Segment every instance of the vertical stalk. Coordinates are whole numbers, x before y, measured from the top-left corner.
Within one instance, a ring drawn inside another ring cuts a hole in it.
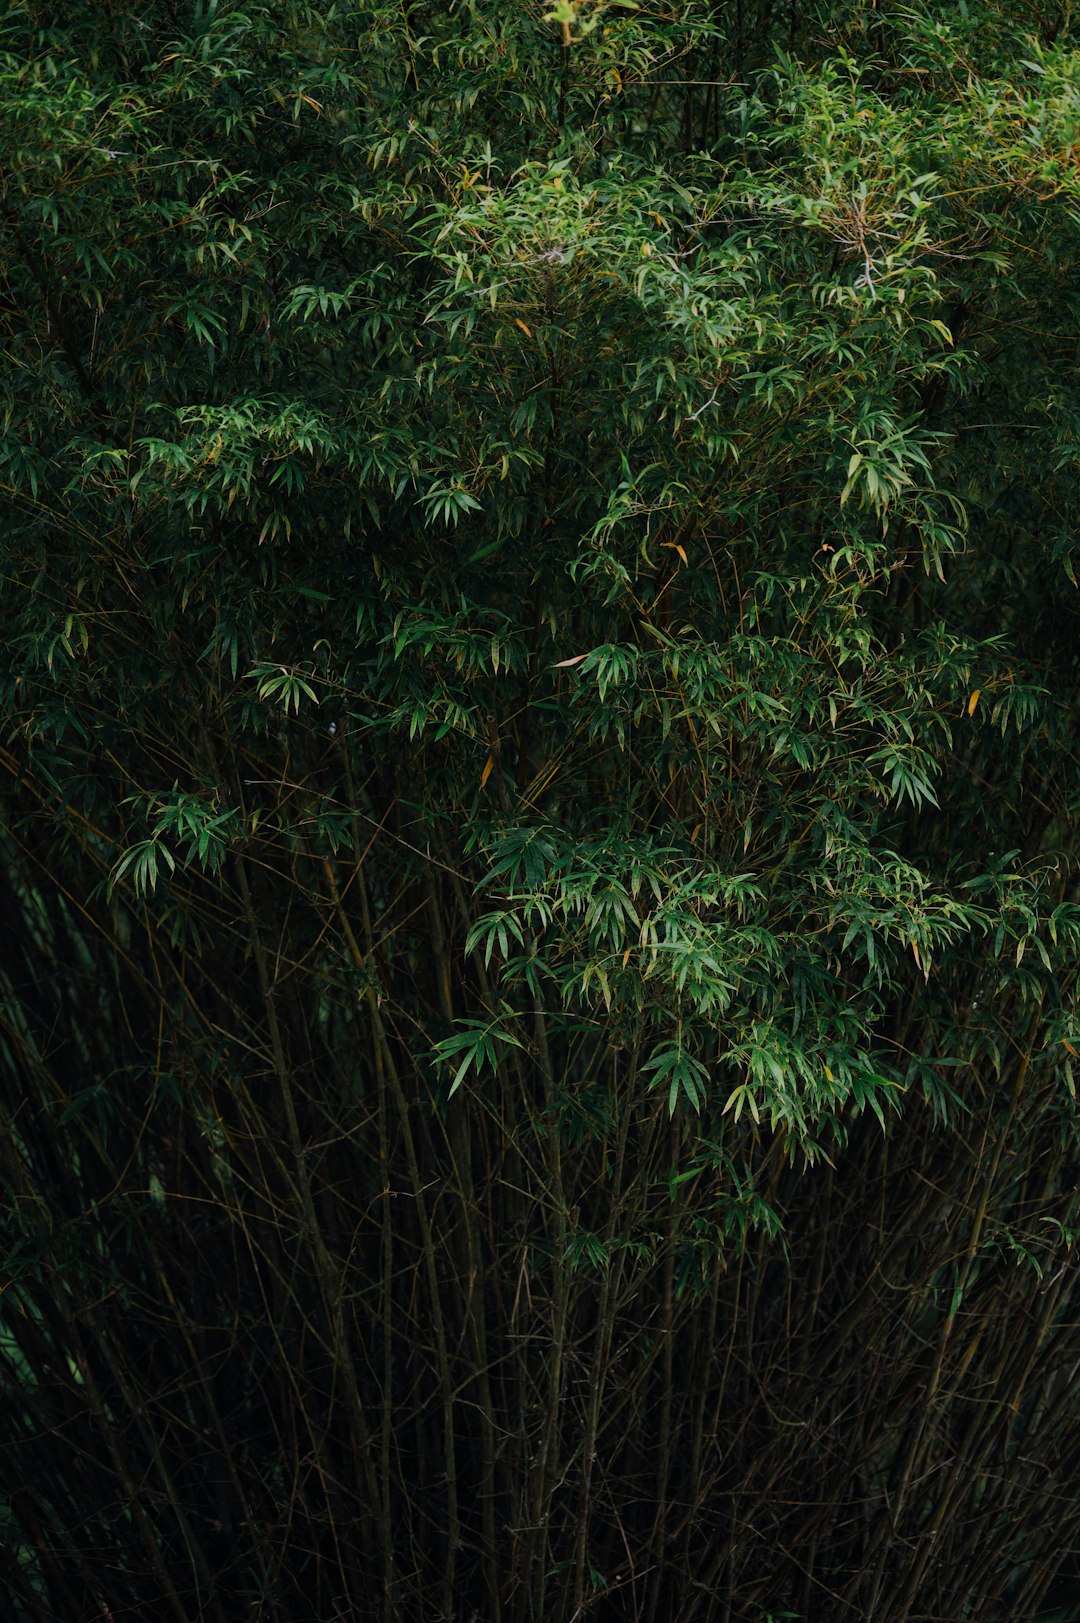
[[[326,1245],[314,1202],[307,1151],[301,1134],[263,941],[248,883],[244,858],[236,857],[236,872],[270,1036],[272,1059],[285,1119],[287,1136],[296,1171],[303,1226],[314,1255],[317,1280],[328,1322],[334,1366],[341,1378],[351,1416],[354,1448],[367,1500],[361,1519],[370,1545],[372,1526],[377,1540],[388,1541],[387,1507],[380,1503],[379,1488],[370,1453],[370,1428],[345,1333],[342,1287]]]
[[[558,1463],[557,1450],[564,1386],[569,1294],[565,1251],[568,1234],[568,1217],[561,1154],[561,1125],[554,1113],[554,1081],[543,1010],[538,998],[534,1006],[534,1031],[549,1118],[545,1143],[555,1226],[555,1239],[552,1263],[553,1285],[551,1338],[548,1362],[547,1404],[543,1431],[533,1479],[529,1552],[526,1562],[527,1593],[531,1596],[535,1581],[535,1616],[544,1619],[549,1552],[549,1528],[552,1497]],[[532,943],[526,940],[527,951]]]
[[[366,997],[378,1060],[387,1081],[400,1124],[419,1226],[436,1344],[437,1365],[443,1404],[443,1445],[447,1490],[447,1539],[442,1581],[442,1614],[447,1623],[453,1620],[456,1564],[461,1541],[454,1421],[454,1400],[441,1289],[439,1282],[434,1239],[408,1106],[382,1016],[375,983],[369,978]],[[361,969],[374,964],[374,938],[368,896],[362,868],[357,868],[356,879],[365,949],[361,951],[343,908],[329,863],[325,864],[335,909],[355,964]]]
[[[674,1400],[673,1362],[674,1350],[673,1320],[674,1316],[674,1264],[676,1237],[676,1191],[672,1185],[665,1217],[666,1234],[664,1251],[660,1331],[662,1342],[658,1451],[654,1494],[656,1509],[651,1539],[652,1574],[646,1612],[649,1617],[658,1616],[666,1565],[665,1554],[672,1444],[672,1419]],[[678,1134],[674,1116],[669,1123],[670,1153],[673,1173],[677,1168]]]

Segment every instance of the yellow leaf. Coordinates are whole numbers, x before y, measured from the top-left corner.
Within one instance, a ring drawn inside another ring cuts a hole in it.
[[[306,94],[300,91],[300,99],[314,109],[320,115],[323,109],[322,105]]]
[[[829,1066],[825,1063],[824,1068],[825,1074],[829,1082],[833,1083],[835,1079],[833,1074]]]
[[[982,692],[981,688],[977,688],[971,693],[967,707],[967,714],[969,718],[973,715]]]
[[[1077,1051],[1067,1039],[1062,1039],[1064,1045],[1072,1057],[1080,1057],[1077,1053]]]
[[[632,948],[627,947],[624,952],[622,959],[622,966],[625,968],[629,960]]]
[[[480,785],[482,790],[487,782],[493,769],[494,763],[494,758],[493,754],[488,757],[481,774]]]
[[[514,317],[515,323],[528,337],[532,337],[531,331],[527,324],[520,318]]]

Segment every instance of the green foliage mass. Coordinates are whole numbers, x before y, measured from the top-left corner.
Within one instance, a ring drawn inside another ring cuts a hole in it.
[[[0,496],[0,862],[10,923],[0,947],[0,1095],[6,1242],[0,1322],[9,1482],[3,1569],[17,1619],[526,1620],[1009,1619],[1074,1615],[1080,1446],[1076,1366],[1078,840],[1076,499],[1080,60],[1068,1],[428,0],[24,4],[0,20]]]

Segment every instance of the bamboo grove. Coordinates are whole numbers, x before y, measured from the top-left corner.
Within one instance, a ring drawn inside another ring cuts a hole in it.
[[[0,1589],[16,1622],[757,1623],[1055,1623],[1080,1606],[1080,1303],[1077,1298],[1078,602],[1075,568],[1080,63],[1068,0],[641,0],[325,0],[56,3],[5,5],[0,23],[0,628],[0,1449]]]

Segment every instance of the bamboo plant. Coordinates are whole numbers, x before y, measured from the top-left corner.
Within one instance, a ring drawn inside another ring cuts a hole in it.
[[[20,0],[1,22],[0,745],[0,1028],[2,1577],[17,1623],[161,1617],[180,1623],[579,1623],[1067,1621],[1080,1595],[1077,1009],[1076,268],[1080,62],[1068,4],[654,0],[81,3]]]

